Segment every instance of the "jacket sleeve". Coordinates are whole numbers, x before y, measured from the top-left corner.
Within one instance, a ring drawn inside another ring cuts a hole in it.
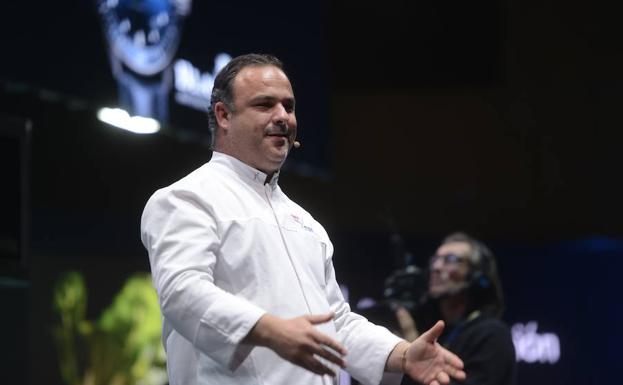
[[[214,270],[220,247],[218,226],[207,203],[198,198],[192,191],[165,189],[155,193],[148,202],[143,213],[141,223],[141,237],[149,255],[153,281],[157,291],[163,316],[179,334],[192,343],[195,348],[231,370],[235,370],[253,348],[241,342],[265,311],[247,301],[222,290],[214,284]]]
[[[372,323],[362,316],[352,312],[349,305],[344,299],[339,286],[336,281],[334,268],[332,262],[333,247],[329,240],[327,250],[328,258],[326,262],[326,269],[325,274],[327,282],[326,290],[328,299],[335,316],[334,320],[340,342],[344,345],[348,352],[346,359],[347,363],[346,370],[363,385],[374,385],[379,384],[382,378],[388,356],[397,344],[403,340],[385,328]]]

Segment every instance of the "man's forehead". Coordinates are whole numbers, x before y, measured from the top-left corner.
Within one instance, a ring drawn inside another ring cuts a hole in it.
[[[258,87],[267,86],[286,86],[291,90],[290,81],[284,72],[278,67],[271,65],[251,65],[253,66],[248,66],[241,69],[234,79],[234,87],[239,86],[247,87],[252,86]]]
[[[441,245],[437,250],[436,254],[439,255],[454,254],[458,256],[468,256],[471,252],[471,247],[468,242],[459,241],[454,242],[449,242]]]

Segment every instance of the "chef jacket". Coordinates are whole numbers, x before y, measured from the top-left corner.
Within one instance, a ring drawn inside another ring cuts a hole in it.
[[[287,197],[278,186],[278,172],[268,182],[267,175],[228,155],[214,152],[210,161],[175,183],[154,193],[144,209],[141,224],[142,241],[148,251],[154,285],[157,290],[163,317],[163,340],[166,350],[170,385],[291,384],[337,384],[338,378],[317,375],[283,359],[270,349],[246,344],[242,340],[265,312],[286,319],[312,314],[335,313],[334,320],[316,326],[318,330],[341,343],[348,350],[346,370],[363,384],[379,384],[388,355],[401,339],[379,326],[352,312],[337,283],[332,262],[333,247],[324,228],[306,211]]]

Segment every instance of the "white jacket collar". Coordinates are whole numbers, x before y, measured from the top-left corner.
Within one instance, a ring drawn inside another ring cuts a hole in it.
[[[273,175],[271,179],[267,182],[268,175],[262,171],[258,170],[236,158],[226,154],[215,151],[214,150],[210,161],[224,166],[233,171],[244,179],[248,180],[252,183],[263,185],[268,183],[273,190],[277,187],[280,170],[277,170]]]

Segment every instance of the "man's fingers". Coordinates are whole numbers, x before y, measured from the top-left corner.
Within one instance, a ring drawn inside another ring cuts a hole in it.
[[[442,333],[445,325],[443,321],[439,320],[436,324],[423,334],[422,335],[425,341],[432,343],[434,343],[437,339]]]
[[[321,333],[317,333],[314,337],[316,341],[316,342],[329,348],[342,355],[346,355],[347,353],[346,349],[340,344],[327,336]]]
[[[446,365],[445,371],[452,377],[456,379],[461,381],[465,379],[466,377],[466,373],[462,370],[458,369],[454,366]]]
[[[444,362],[445,360],[444,370],[447,374],[454,378],[458,380],[464,380],[467,374],[463,370],[464,364],[462,360],[458,356],[453,353],[449,351],[444,349],[443,354]]]
[[[439,371],[441,372],[438,372],[436,377],[437,381],[441,384],[448,384],[450,380],[450,379],[447,373],[443,371]]]
[[[327,349],[322,346],[319,346],[317,350],[314,353],[323,358],[343,368],[345,367],[346,363],[344,359],[340,356],[336,355],[333,351]]]
[[[310,323],[314,324],[318,324],[325,323],[329,321],[334,318],[334,313],[328,313],[326,314],[317,314],[309,315],[305,316]]]
[[[346,355],[347,353],[346,349],[340,344],[327,336],[319,332],[315,332],[313,336],[314,340],[318,343],[326,346],[343,355]],[[334,318],[334,313],[327,313],[329,314],[313,315],[307,315],[306,318],[310,323],[315,324],[319,324],[324,323],[329,321]]]
[[[444,354],[444,359],[445,363],[457,369],[461,369],[465,366],[463,362],[458,356],[451,352],[445,349]]]
[[[326,375],[335,376],[335,372],[325,365],[320,362],[319,360],[312,356],[311,356],[307,362],[303,366],[309,370],[317,374],[322,375]]]

